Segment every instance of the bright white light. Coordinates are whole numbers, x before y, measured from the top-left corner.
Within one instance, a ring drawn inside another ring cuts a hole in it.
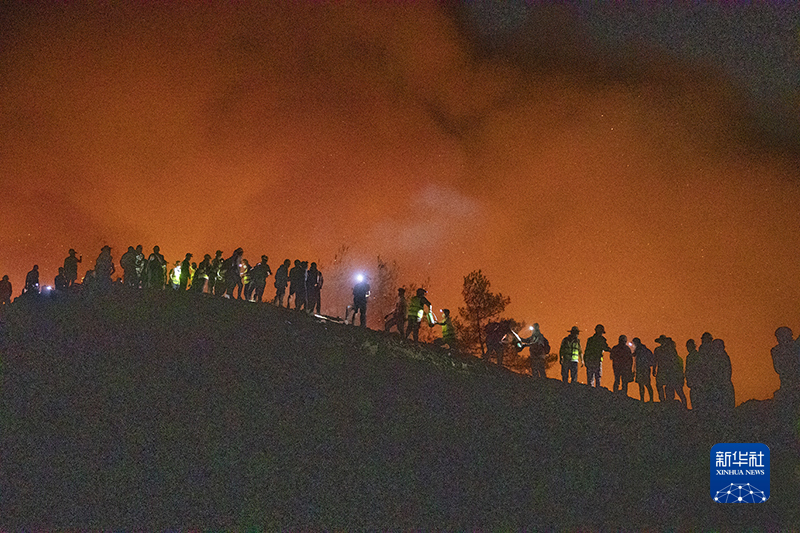
[[[356,281],[359,282],[359,283],[364,281],[364,277],[363,274],[357,274],[356,277]]]
[[[50,286],[45,286],[44,289],[45,291],[49,291],[53,288]]]
[[[529,330],[533,331],[532,330],[534,329],[533,326],[529,326]]]

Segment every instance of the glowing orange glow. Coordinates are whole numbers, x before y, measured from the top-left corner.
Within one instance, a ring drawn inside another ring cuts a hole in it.
[[[432,280],[428,296],[435,305],[458,309],[463,276],[480,267],[494,288],[513,299],[507,315],[539,325],[555,350],[571,326],[579,325],[583,342],[598,322],[604,324],[611,345],[619,334],[641,338],[649,347],[661,333],[673,337],[683,358],[685,341],[708,331],[727,342],[738,400],[770,397],[779,384],[769,354],[775,328],[786,324],[799,333],[800,284],[797,155],[771,153],[752,130],[739,95],[725,79],[657,56],[630,66],[606,66],[601,53],[572,58],[569,43],[558,43],[558,64],[525,65],[516,57],[478,53],[447,9],[437,4],[318,5],[300,3],[252,6],[203,4],[57,5],[15,5],[12,25],[0,43],[3,194],[0,206],[0,275],[9,273],[17,296],[26,272],[38,262],[44,284],[52,280],[71,246],[84,256],[80,275],[109,243],[116,263],[129,245],[160,246],[167,260],[243,247],[249,260],[268,254],[273,270],[287,257],[329,264],[340,245],[347,244],[368,265],[378,256],[398,260],[403,284]],[[611,363],[604,370],[604,385],[611,386]]]

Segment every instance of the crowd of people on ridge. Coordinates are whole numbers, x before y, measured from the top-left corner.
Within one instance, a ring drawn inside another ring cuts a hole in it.
[[[613,392],[628,394],[628,385],[634,381],[638,386],[640,400],[644,403],[647,391],[650,403],[655,401],[651,378],[655,377],[656,393],[660,402],[679,400],[684,407],[688,407],[684,384],[689,388],[692,409],[732,409],[735,405],[731,362],[722,339],[714,339],[710,332],[703,333],[699,348],[693,338],[686,341],[685,367],[672,338],[662,335],[654,341],[658,346],[651,351],[637,336],[629,343],[626,335],[620,335],[614,347],[608,345],[603,324],[598,324],[582,350],[579,338],[580,329],[574,326],[562,340],[557,356],[561,366],[561,378],[564,383],[577,383],[579,365],[586,368],[586,383],[592,387],[601,387],[603,353],[609,353],[614,374]],[[268,277],[273,274],[265,254],[253,267],[243,256],[243,248],[237,248],[227,259],[219,249],[213,258],[207,253],[199,264],[193,262],[191,252],[170,268],[157,245],[147,258],[141,244],[135,248],[130,246],[118,261],[123,275],[115,282],[131,288],[184,291],[262,303]],[[415,295],[407,300],[402,286],[398,291],[395,309],[384,318],[385,332],[395,328],[403,341],[410,337],[418,343],[420,328],[426,316],[429,327],[442,326],[442,337],[434,340],[434,344],[458,353],[459,341],[448,309],[442,309],[443,320],[436,319],[424,288],[418,288]],[[319,315],[321,308],[321,293],[324,279],[316,263],[286,259],[274,273],[275,296],[269,301],[275,305],[289,307],[292,299],[296,310]],[[486,324],[484,360],[494,359],[502,366],[506,347],[510,344],[518,350],[530,347],[529,361],[532,377],[545,378],[551,348],[538,323],[530,327],[531,335],[524,339],[513,330],[511,319]],[[780,397],[800,401],[800,338],[794,339],[792,329],[784,326],[774,332],[778,343],[771,351],[774,368],[781,380]],[[81,290],[103,290],[111,287],[113,275],[117,272],[109,246],[103,246],[92,270],[87,270],[80,285]],[[54,281],[55,292],[68,291],[77,289],[78,265],[84,260],[71,248]],[[345,322],[354,324],[357,314],[360,318],[360,326],[366,327],[367,301],[371,291],[368,281],[362,276],[353,288],[353,304],[347,308]],[[40,285],[38,264],[27,273],[21,297],[40,294]],[[0,306],[11,303],[12,286],[7,274],[0,281]]]
[[[131,247],[120,257],[119,264],[123,274],[115,282],[112,278],[118,272],[109,246],[103,246],[93,268],[87,270],[80,284],[78,282],[78,264],[84,262],[74,249],[70,249],[54,280],[53,287],[54,291],[66,291],[79,289],[88,291],[108,289],[113,283],[120,283],[126,287],[146,289],[184,291],[209,294],[215,296],[257,302],[263,301],[268,278],[273,274],[266,255],[262,255],[259,262],[251,266],[247,259],[243,258],[243,248],[237,248],[229,258],[223,258],[223,251],[217,250],[214,257],[207,253],[199,264],[192,261],[193,255],[188,252],[182,261],[177,261],[170,266],[160,251],[159,246],[155,246],[149,256],[145,256],[142,245]],[[288,258],[274,273],[275,296],[269,301],[279,306],[294,304],[295,309],[318,314],[321,308],[321,295],[324,279],[315,262],[295,260],[293,268]],[[21,296],[37,295],[41,292],[38,264],[27,274]],[[12,287],[7,274],[0,283],[0,304],[11,303]]]

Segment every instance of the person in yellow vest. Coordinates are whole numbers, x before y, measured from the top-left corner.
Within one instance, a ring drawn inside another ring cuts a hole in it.
[[[408,304],[407,327],[404,338],[411,334],[415,342],[419,342],[419,331],[421,323],[425,314],[425,305],[430,309],[432,304],[425,296],[427,291],[422,288],[418,288],[415,296],[411,297]]]
[[[457,339],[455,330],[450,317],[450,309],[442,309],[443,314],[444,316],[442,322],[437,322],[436,324],[442,326],[442,338],[438,338],[434,340],[434,344],[441,347],[447,345],[452,350],[457,350]]]
[[[169,271],[168,278],[172,289],[177,290],[179,287],[180,283],[181,265],[181,261],[176,261],[174,267]]]
[[[573,326],[570,331],[568,336],[563,339],[561,345],[559,353],[560,357],[562,381],[565,383],[569,382],[572,383],[577,382],[578,370],[579,365],[583,366],[583,358],[578,335],[580,331],[577,326]]]

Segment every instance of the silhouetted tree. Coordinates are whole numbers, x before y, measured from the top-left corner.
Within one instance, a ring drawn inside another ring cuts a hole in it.
[[[506,297],[501,294],[495,294],[489,291],[490,281],[483,275],[481,270],[476,270],[464,277],[462,292],[465,306],[459,308],[459,314],[464,321],[463,330],[460,334],[462,342],[467,350],[483,354],[485,350],[485,337],[484,328],[489,321],[498,318],[510,301],[510,297]]]

